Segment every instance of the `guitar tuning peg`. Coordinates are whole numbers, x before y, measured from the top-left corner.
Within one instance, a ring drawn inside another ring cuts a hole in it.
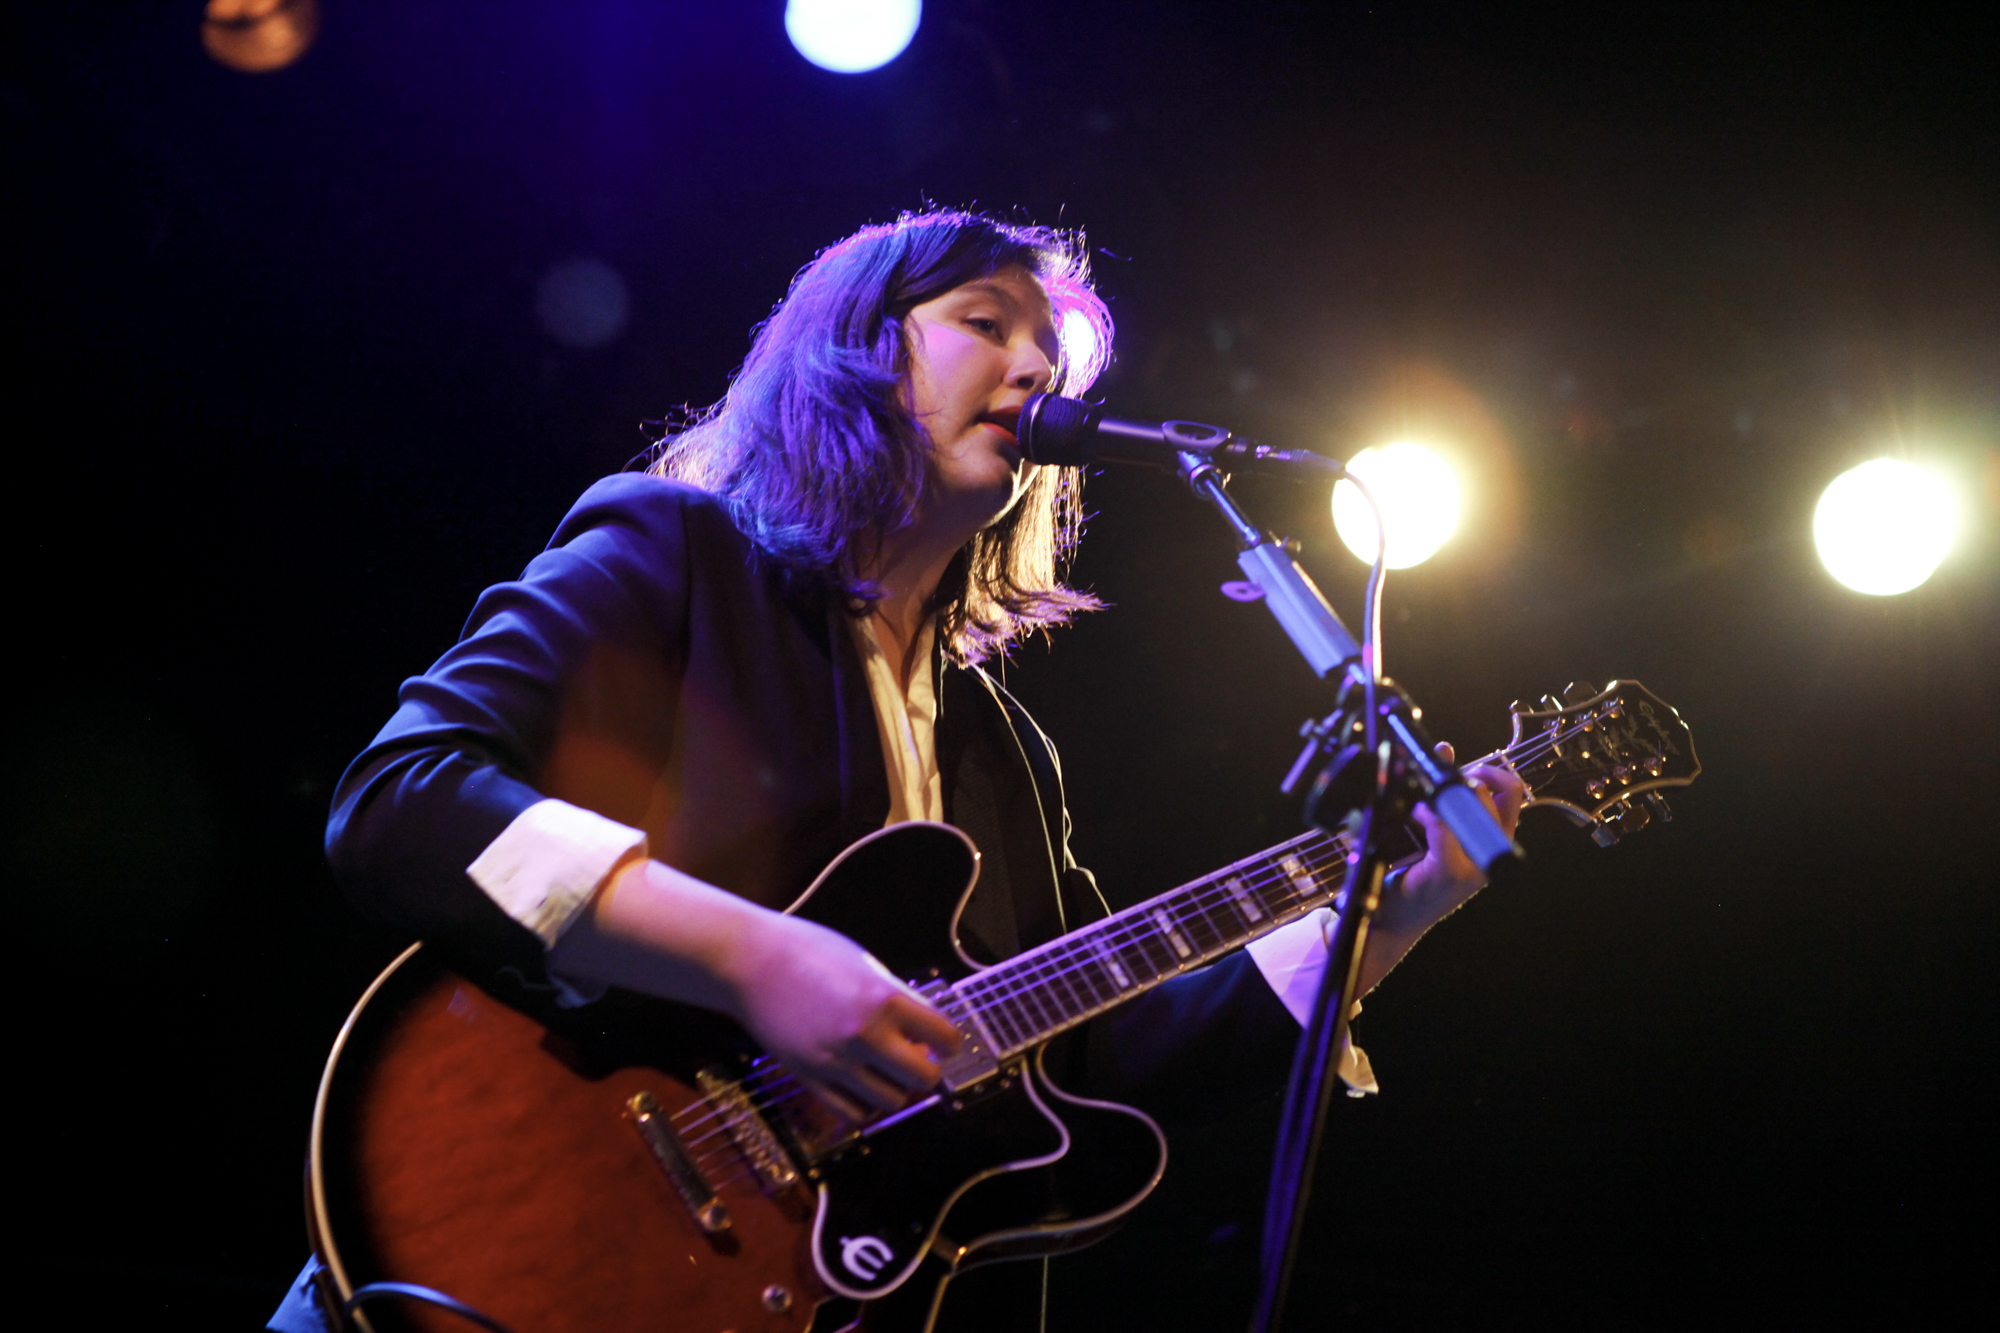
[[[1547,711],[1561,711],[1566,705],[1552,694],[1545,694],[1540,701],[1540,706]]]
[[[1672,812],[1664,798],[1659,793],[1650,791],[1645,794],[1645,800],[1655,814],[1664,822],[1672,822],[1674,817]]]
[[[1595,696],[1599,690],[1585,681],[1574,681],[1565,687],[1563,694],[1565,702],[1572,705],[1584,702]]]
[[[1616,802],[1602,818],[1597,828],[1593,829],[1593,839],[1601,846],[1609,847],[1622,837],[1646,828],[1651,818],[1645,809],[1633,806],[1627,798]]]

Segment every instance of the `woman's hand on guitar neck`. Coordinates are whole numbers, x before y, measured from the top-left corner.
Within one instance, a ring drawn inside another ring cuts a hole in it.
[[[1424,831],[1428,850],[1420,860],[1395,873],[1389,881],[1371,926],[1358,994],[1367,994],[1396,964],[1426,931],[1475,895],[1487,883],[1482,872],[1463,851],[1455,837],[1429,807],[1419,805],[1413,815]],[[1476,792],[1510,838],[1514,834],[1526,796],[1525,784],[1510,768],[1475,763],[1464,770]],[[1454,759],[1451,745],[1441,744],[1436,747],[1439,757],[1450,763]]]
[[[551,970],[569,978],[605,983],[721,1011],[741,1023],[759,1044],[852,1120],[893,1110],[938,1083],[940,1060],[959,1049],[958,1029],[851,940],[816,923],[770,911],[655,861],[634,860],[614,873],[583,916],[563,935],[549,955]]]

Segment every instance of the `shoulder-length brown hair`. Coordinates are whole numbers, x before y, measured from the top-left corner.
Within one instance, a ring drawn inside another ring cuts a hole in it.
[[[930,445],[907,400],[909,352],[904,323],[913,307],[1003,268],[1020,265],[1035,275],[1051,298],[1063,349],[1051,390],[1073,396],[1085,390],[1108,362],[1113,330],[1109,314],[1091,287],[1081,236],[1007,223],[974,212],[933,210],[864,229],[822,252],[795,277],[786,297],[755,333],[752,348],[724,399],[664,443],[650,470],[718,494],[760,553],[791,575],[826,585],[862,611],[880,595],[860,571],[881,540],[912,523],[928,465]],[[1002,518],[972,538],[947,570],[935,599],[942,639],[956,659],[976,662],[1026,635],[1100,605],[1092,596],[1064,586],[1060,577],[1081,532],[1080,469],[1023,464],[1029,471],[1022,497]]]

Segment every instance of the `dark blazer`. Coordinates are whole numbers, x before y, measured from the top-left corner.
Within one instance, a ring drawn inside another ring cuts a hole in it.
[[[516,974],[534,988],[546,983],[542,944],[474,885],[464,870],[526,806],[551,795],[646,831],[654,857],[770,908],[786,907],[843,846],[882,825],[889,808],[887,780],[867,681],[838,601],[779,577],[709,493],[651,477],[624,473],[591,486],[522,576],[483,593],[459,642],[426,673],[403,684],[398,711],[342,778],[328,829],[328,853],[342,888],[365,914],[443,946],[476,978]],[[1070,858],[1056,754],[1025,712],[983,672],[946,666],[939,657],[937,744],[946,815],[982,848],[985,866],[965,924],[975,946],[1001,958],[1105,914],[1093,879]],[[1297,1029],[1245,956],[1171,982],[1093,1024],[1060,1062],[1075,1090],[1140,1103],[1171,1119],[1227,1097],[1279,1085]]]

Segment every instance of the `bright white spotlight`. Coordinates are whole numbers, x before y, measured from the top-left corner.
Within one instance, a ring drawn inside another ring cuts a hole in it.
[[[1823,492],[1814,514],[1814,540],[1821,560],[1833,578],[1851,589],[1871,595],[1897,594],[1916,588],[1930,577],[1950,549],[1958,522],[1958,506],[1948,483],[1936,474],[1899,460],[1884,458],[1868,461],[1838,476]]]
[[[1449,465],[1433,451],[1415,443],[1400,442],[1381,447],[1366,448],[1347,462],[1347,469],[1365,481],[1383,509],[1388,531],[1386,563],[1389,568],[1409,568],[1431,557],[1453,533],[1460,514],[1461,498],[1458,480]],[[1366,564],[1374,562],[1379,533],[1372,511],[1358,490],[1346,481],[1336,484],[1332,499],[1333,519],[1343,543]]]
[[[1097,328],[1090,316],[1080,309],[1070,308],[1065,311],[1061,319],[1058,334],[1061,347],[1063,365],[1073,372],[1079,368],[1093,366],[1099,353],[1099,336]]]
[[[812,64],[837,73],[859,73],[875,69],[898,57],[915,36],[921,18],[921,0],[788,0],[784,18],[787,33],[796,49]]]

